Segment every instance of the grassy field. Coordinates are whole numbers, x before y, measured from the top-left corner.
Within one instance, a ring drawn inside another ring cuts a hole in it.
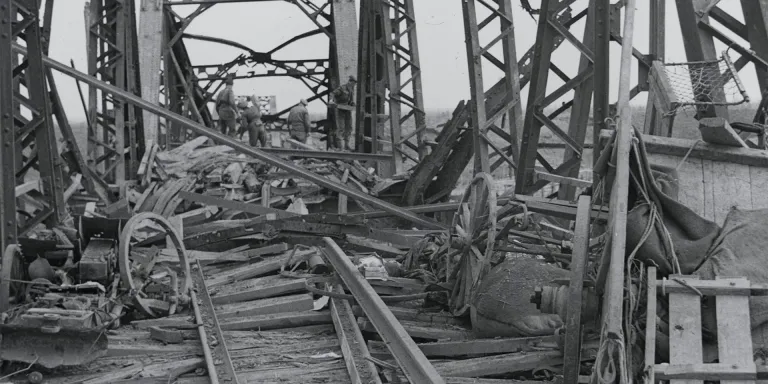
[[[692,139],[700,138],[696,120],[692,118],[692,113],[686,111],[678,114],[676,118],[673,130],[673,137]],[[427,126],[431,129],[448,121],[453,110],[447,109],[443,110],[427,110]],[[746,106],[744,107],[730,109],[730,121],[751,122],[755,112],[755,106]],[[495,171],[493,175],[500,189],[512,189],[513,185],[509,179],[509,168],[504,164]],[[78,144],[85,154],[87,139],[87,125],[81,122],[72,124]],[[553,164],[561,164],[563,156],[563,149],[542,149],[544,157]],[[645,117],[645,107],[633,107],[632,125],[642,130]],[[456,193],[460,193],[472,178],[472,163],[462,174]],[[586,177],[589,173],[589,167],[592,162],[592,154],[590,149],[584,149],[582,164],[588,167],[581,166]],[[570,117],[569,113],[564,113],[553,120],[561,127],[567,130]],[[547,129],[542,129],[541,140],[547,142],[561,142],[558,138]],[[587,141],[591,143],[592,133],[591,122],[587,134]],[[404,126],[403,130],[406,135],[413,127]],[[324,119],[322,115],[313,115],[313,120]],[[500,139],[498,144],[503,145]]]

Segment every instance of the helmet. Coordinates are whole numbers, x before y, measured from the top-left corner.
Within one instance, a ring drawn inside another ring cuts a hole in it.
[[[350,76],[349,79],[350,82],[357,82],[356,78],[354,76]]]
[[[301,104],[306,106],[308,103],[306,99],[301,99],[300,102]]]
[[[237,107],[241,109],[246,109],[248,106],[248,102],[244,100],[242,100],[238,102]]]

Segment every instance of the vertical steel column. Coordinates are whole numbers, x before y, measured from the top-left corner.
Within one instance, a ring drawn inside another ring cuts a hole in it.
[[[592,90],[581,86],[584,82],[593,81],[594,69],[591,65],[579,72],[577,76],[570,78],[552,62],[552,54],[558,37],[565,39],[581,52],[590,62],[594,63],[595,56],[590,47],[571,34],[558,15],[566,10],[573,1],[567,0],[544,0],[541,5],[537,35],[537,42],[534,49],[532,75],[526,109],[524,128],[515,186],[516,194],[531,194],[548,184],[548,180],[537,176],[538,172],[561,176],[569,174],[573,168],[578,170],[581,162],[586,125],[574,124],[574,132],[565,132],[552,119],[579,101],[581,111],[571,118],[584,119],[583,104],[588,102],[586,97],[568,102],[551,114],[545,115],[544,110],[569,92],[575,90],[577,99],[585,90]],[[546,127],[572,151],[565,162],[555,168],[538,150],[542,127]],[[551,93],[547,93],[550,68],[554,74],[564,81],[563,85]],[[541,165],[543,172],[536,169],[537,160]],[[592,28],[588,22],[587,29]]]
[[[426,155],[428,150],[424,143],[424,134],[426,130],[426,120],[422,90],[421,69],[413,0],[375,0],[379,5],[383,24],[385,64],[386,68],[390,125],[393,157],[396,173],[402,172],[403,157],[407,157],[416,163]],[[409,128],[413,124],[413,132],[403,135],[403,127]],[[413,151],[416,155],[411,155],[406,149]],[[414,137],[416,142],[411,142]],[[408,110],[404,115],[404,109]]]
[[[384,49],[385,45],[383,41],[384,37],[381,9],[378,5],[378,0],[361,0],[359,31],[358,76],[356,119],[356,144],[358,152],[369,153],[381,153],[379,142],[380,125],[387,117],[384,106],[386,86]],[[377,166],[379,174],[389,175],[394,171],[389,164],[379,162]]]
[[[609,112],[610,101],[609,97],[610,93],[610,52],[611,32],[610,11],[611,9],[610,0],[596,0],[594,5],[595,11],[594,24],[594,46],[595,58],[594,69],[595,73],[593,103],[593,164],[599,157],[599,139],[600,131],[607,128],[606,119],[610,117]]]
[[[741,0],[741,4],[745,22],[748,39],[752,49],[755,53],[763,58],[768,58],[768,5],[765,1]],[[761,92],[764,92],[768,87],[768,69],[756,63],[754,63]]]
[[[473,131],[473,143],[475,156],[474,167],[474,173],[490,173],[488,143],[482,138],[487,132],[487,119],[484,102],[485,100],[482,71],[482,53],[479,38],[479,27],[476,22],[477,18],[475,0],[462,0],[462,6],[466,39],[465,37],[468,62],[471,100],[470,107],[471,124]]]
[[[27,55],[18,67],[13,69],[13,74],[19,78],[21,83],[26,89],[28,98],[21,92],[15,96],[16,102],[30,113],[32,119],[28,121],[20,114],[15,118],[17,127],[15,137],[16,143],[20,145],[23,164],[16,163],[16,178],[21,181],[30,169],[37,168],[42,186],[41,192],[45,207],[32,219],[25,223],[20,235],[42,222],[53,226],[66,219],[68,215],[63,197],[64,188],[62,169],[53,123],[44,66],[42,61],[43,53],[43,46],[39,15],[38,2],[34,0],[19,0],[14,2],[16,10],[16,17],[21,16],[21,20],[16,21],[14,30],[17,34],[11,37],[24,41],[27,47]]]
[[[89,111],[93,128],[89,135],[89,157],[95,168],[105,180],[119,184],[135,175],[143,150],[143,132],[136,110],[128,111],[123,102],[91,88],[89,95]],[[134,43],[136,44],[135,21],[131,20],[134,4],[133,0],[93,0],[90,6],[88,50],[89,60],[89,74],[125,90],[137,93],[137,74],[128,72],[136,71]]]
[[[141,71],[141,94],[144,99],[150,102],[159,103],[161,79],[160,73],[163,49],[163,6],[161,0],[140,0],[139,37],[137,42],[139,49],[139,59]],[[150,140],[158,142],[159,118],[154,114],[144,111],[143,116],[145,140],[145,147]]]
[[[590,73],[594,78],[581,82],[574,90],[574,97],[569,122],[568,135],[578,143],[584,143],[586,138],[586,128],[589,122],[589,114],[596,82],[598,82],[597,76],[599,76],[606,82],[610,72],[600,73],[594,70],[593,60],[597,60],[596,55],[591,57],[582,53],[579,64],[578,73]],[[587,49],[594,52],[596,47],[594,21],[597,10],[597,0],[590,0],[588,6],[588,14],[582,42]],[[558,190],[558,199],[569,201],[575,200],[577,191],[574,185],[562,184]],[[563,163],[567,164],[576,161],[581,162],[582,152],[578,151],[571,147],[566,146],[564,153]],[[564,175],[573,178],[578,178],[580,171],[580,167],[574,167],[569,170],[565,171]],[[608,45],[610,41],[600,42]]]
[[[0,173],[2,186],[15,186],[15,159],[14,110],[14,88],[13,63],[11,57],[16,56],[12,51],[12,33],[15,14],[11,0],[0,0],[0,57],[7,58],[0,61]],[[4,187],[0,193],[0,249],[4,250],[8,245],[16,243],[17,232],[16,213],[16,200],[14,188]]]
[[[718,59],[719,55],[715,47],[713,34],[708,30],[700,27],[700,23],[709,23],[709,16],[706,11],[710,2],[709,0],[676,0],[677,10],[679,20],[683,36],[687,60],[690,62],[695,61],[713,61]],[[724,106],[707,107],[699,111],[699,117],[720,117],[728,119],[728,109]],[[711,93],[715,99],[714,101],[724,101],[725,96],[721,89],[719,92],[715,90]],[[712,91],[701,87],[702,94],[708,94]],[[717,74],[711,76],[715,78]]]
[[[500,0],[494,3],[497,7],[482,1],[472,0],[462,0],[471,96],[470,113],[474,136],[475,172],[492,172],[494,168],[490,163],[489,145],[500,156],[507,161],[511,171],[517,166],[509,155],[516,158],[518,154],[519,129],[522,125],[522,106],[520,100],[520,72],[516,57],[516,49],[511,0]],[[482,64],[484,58],[503,72],[505,76],[499,88],[500,95],[492,95],[501,100],[497,108],[490,110],[486,100],[487,95],[484,88]],[[484,46],[480,40],[480,31],[496,20],[500,23],[500,32]],[[477,3],[483,4],[490,12],[490,16],[478,21]],[[495,57],[490,51],[495,45],[500,43],[502,47],[502,59]],[[495,124],[503,116],[509,126],[509,132],[505,132]],[[502,142],[508,143],[502,149],[489,136],[491,132],[500,137]]]

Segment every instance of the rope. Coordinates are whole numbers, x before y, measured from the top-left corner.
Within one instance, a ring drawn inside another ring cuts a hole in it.
[[[689,148],[687,152],[681,161],[680,161],[675,169],[676,172],[680,170],[680,169],[694,149],[699,143],[704,143],[704,141],[700,139],[696,141],[695,141],[693,145]]]

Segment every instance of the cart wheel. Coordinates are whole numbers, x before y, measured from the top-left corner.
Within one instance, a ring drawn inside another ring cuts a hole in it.
[[[466,313],[472,301],[473,292],[490,269],[490,264],[494,254],[494,246],[496,235],[497,204],[493,179],[489,174],[479,173],[467,188],[455,214],[450,229],[450,247],[455,251],[451,253],[458,259],[458,264],[451,260],[447,260],[448,270],[452,272],[448,280],[453,280],[454,284],[450,302],[451,310],[455,316],[461,316]]]
[[[24,291],[24,286],[17,281],[24,280],[24,273],[21,249],[18,245],[12,244],[7,247],[2,257],[2,263],[0,266],[0,314],[10,309],[10,298],[14,296],[18,298]]]

